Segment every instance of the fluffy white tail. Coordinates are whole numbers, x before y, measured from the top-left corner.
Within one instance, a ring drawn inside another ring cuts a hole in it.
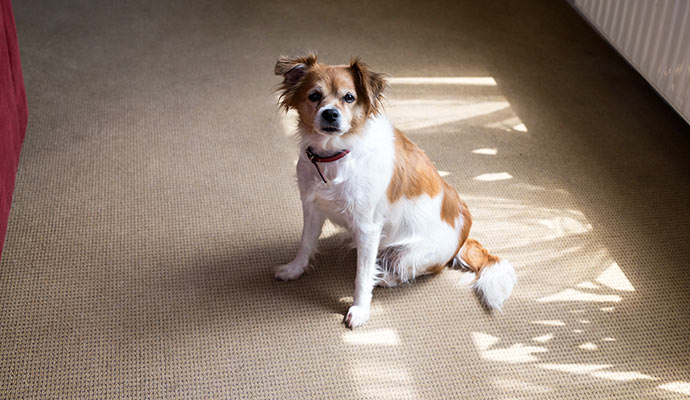
[[[501,260],[497,257],[492,255],[479,243],[473,239],[467,239],[460,251],[457,258],[461,264],[472,271],[476,274],[476,278],[472,284],[473,288],[485,305],[491,308],[501,310],[504,302],[509,297],[516,282],[517,278],[514,268],[507,260]]]

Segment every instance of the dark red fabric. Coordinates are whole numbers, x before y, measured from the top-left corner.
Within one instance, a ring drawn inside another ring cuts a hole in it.
[[[7,226],[19,157],[27,122],[27,104],[20,62],[16,28],[10,0],[0,0],[0,257],[1,257]]]
[[[307,147],[306,152],[309,159],[313,162],[328,163],[336,161],[347,155],[350,151],[346,149],[339,152],[331,156],[327,157],[323,157],[318,155],[319,154],[314,153],[311,147]]]

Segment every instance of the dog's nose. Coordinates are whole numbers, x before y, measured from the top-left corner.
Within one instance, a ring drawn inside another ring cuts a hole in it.
[[[339,113],[337,109],[324,109],[322,113],[322,117],[326,122],[331,123],[336,122],[339,117]]]

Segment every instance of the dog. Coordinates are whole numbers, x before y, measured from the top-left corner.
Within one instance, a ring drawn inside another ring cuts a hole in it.
[[[509,262],[492,255],[476,240],[468,238],[472,220],[467,205],[453,188],[443,180],[427,155],[402,132],[394,127],[382,113],[382,100],[386,82],[384,75],[374,72],[357,57],[345,65],[330,65],[319,63],[315,54],[298,57],[278,57],[274,73],[284,79],[277,89],[280,108],[286,111],[293,109],[299,114],[297,130],[300,144],[300,155],[296,168],[303,213],[303,228],[299,250],[292,261],[275,269],[275,278],[286,281],[297,279],[304,273],[314,252],[326,218],[349,231],[357,251],[357,263],[353,302],[343,321],[351,329],[368,322],[374,286],[392,287],[426,274],[438,274],[447,266],[463,267],[476,275],[473,287],[483,303],[491,309],[500,309],[510,294],[517,280],[515,270]]]

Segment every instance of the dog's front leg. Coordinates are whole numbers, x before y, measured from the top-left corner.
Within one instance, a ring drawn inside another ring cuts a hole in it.
[[[303,228],[299,250],[294,260],[287,264],[277,267],[275,273],[276,278],[284,281],[297,279],[302,275],[309,265],[309,260],[314,252],[326,217],[311,204],[305,204],[303,207]]]
[[[355,242],[357,249],[357,269],[355,281],[355,288],[353,300],[353,304],[348,311],[345,322],[350,328],[361,326],[369,319],[372,294],[376,281],[376,277],[378,272],[376,266],[376,259],[382,228],[381,224],[370,223],[360,225],[358,230],[355,234]]]

